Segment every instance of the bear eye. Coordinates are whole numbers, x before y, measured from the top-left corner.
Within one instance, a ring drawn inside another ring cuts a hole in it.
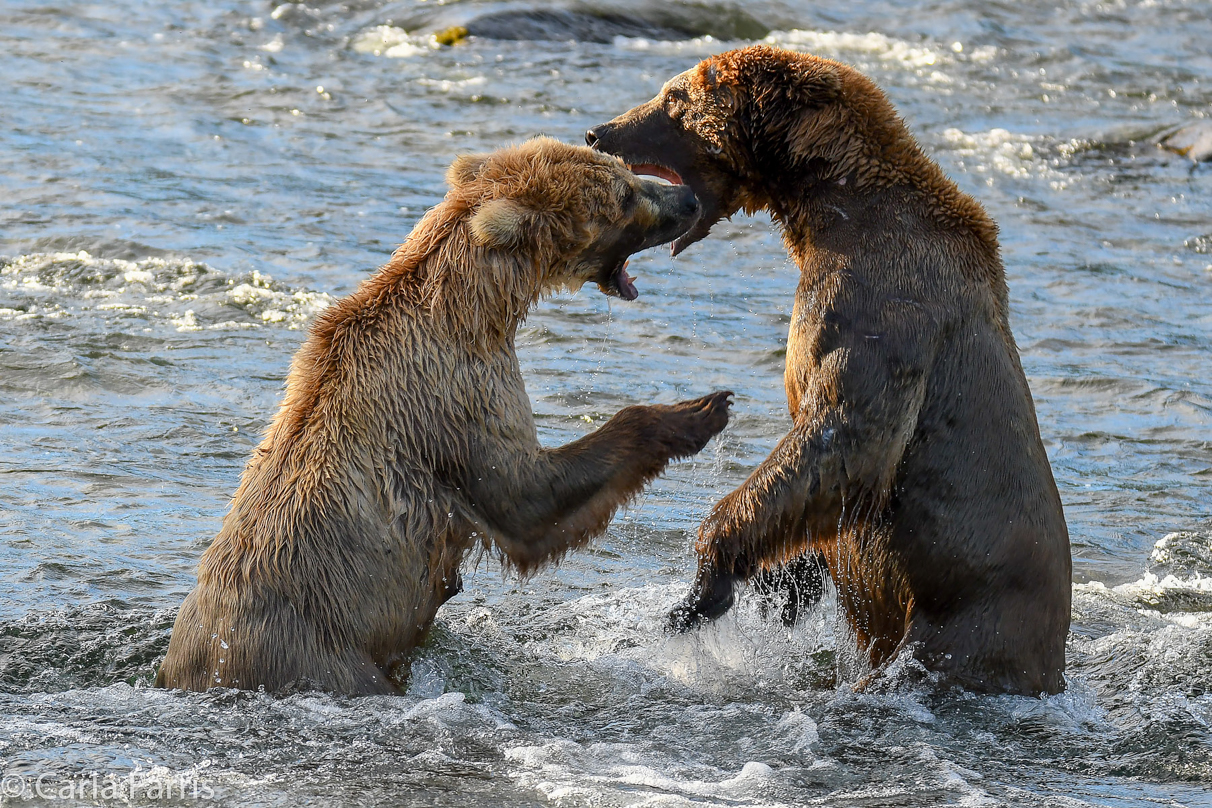
[[[624,188],[620,201],[621,208],[625,213],[629,213],[634,209],[638,202],[638,193],[634,187],[629,185]]]
[[[665,100],[665,108],[668,115],[673,118],[677,118],[681,117],[685,100],[686,99],[679,94],[670,93]]]

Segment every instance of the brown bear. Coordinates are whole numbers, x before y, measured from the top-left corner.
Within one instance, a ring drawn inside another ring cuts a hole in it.
[[[1034,406],[1008,321],[1008,296],[995,223],[925,155],[881,91],[861,73],[833,61],[756,45],[718,55],[671,79],[656,98],[588,132],[589,145],[627,160],[634,171],[688,182],[703,205],[697,224],[671,246],[675,254],[708,234],[715,222],[738,211],[769,210],[801,272],[787,345],[785,385],[794,427],[743,485],[720,501],[699,529],[699,571],[688,600],[671,614],[672,626],[683,630],[729,609],[734,585],[795,561],[802,590],[819,597],[824,569],[837,589],[839,604],[875,674],[905,648],[945,679],[979,691],[1037,694],[1062,691],[1071,594],[1071,555],[1062,506],[1040,436]]]
[[[470,551],[494,548],[516,571],[528,573],[602,533],[614,512],[675,459],[694,455],[727,424],[730,393],[722,392],[671,406],[629,406],[592,434],[557,449],[542,449],[514,349],[515,329],[542,296],[593,280],[608,294],[632,299],[637,292],[623,265],[630,254],[679,236],[693,223],[699,207],[690,189],[638,179],[615,157],[541,138],[485,156],[461,156],[448,171],[449,193],[419,223],[388,264],[320,316],[292,363],[281,408],[247,466],[221,530],[201,560],[197,585],[181,606],[156,685],[190,690],[315,688],[352,695],[396,692],[407,671],[404,666],[443,602],[461,590],[460,563]]]

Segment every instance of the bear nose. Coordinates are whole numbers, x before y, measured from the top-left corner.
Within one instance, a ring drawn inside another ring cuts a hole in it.
[[[679,206],[682,212],[686,216],[691,216],[697,214],[700,209],[700,203],[693,191],[688,185],[679,185],[678,188],[680,193]]]
[[[600,133],[604,127],[598,126],[587,130],[585,137],[586,143],[590,148],[596,148],[600,139]]]

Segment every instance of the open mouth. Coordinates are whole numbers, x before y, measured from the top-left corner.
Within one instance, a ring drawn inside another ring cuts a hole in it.
[[[718,217],[709,220],[704,217],[706,205],[704,205],[695,221],[689,229],[670,244],[670,255],[675,257],[691,244],[703,238]],[[634,174],[641,176],[650,176],[664,180],[674,185],[683,185],[687,184],[681,175],[673,169],[663,164],[652,162],[627,163],[629,170]]]
[[[629,260],[623,260],[618,266],[607,275],[605,280],[598,283],[599,287],[602,292],[608,295],[614,295],[628,301],[635,300],[639,295],[634,283],[635,278],[629,275],[626,270]]]
[[[629,170],[634,174],[638,175],[653,176],[667,181],[675,185],[680,185],[685,184],[679,174],[669,167],[654,163],[637,163],[628,165]]]

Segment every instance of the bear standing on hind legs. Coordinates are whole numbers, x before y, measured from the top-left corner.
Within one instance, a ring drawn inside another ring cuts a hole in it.
[[[866,77],[840,63],[757,45],[715,56],[669,81],[656,98],[588,132],[589,145],[627,160],[633,170],[689,183],[703,206],[694,228],[673,243],[674,255],[705,236],[719,219],[739,211],[769,210],[801,271],[787,344],[785,385],[794,427],[742,486],[719,502],[699,530],[699,570],[689,598],[670,615],[673,626],[683,630],[724,613],[733,604],[733,586],[796,559],[805,590],[819,595],[821,569],[834,581],[841,609],[876,673],[907,646],[927,667],[972,690],[1028,694],[1064,690],[1064,653],[1070,618],[1071,554],[1063,513],[1008,320],[1008,296],[994,222],[925,156],[881,91]]]
[[[534,304],[548,293],[594,281],[606,293],[633,300],[638,293],[624,266],[629,255],[685,233],[699,211],[691,190],[638,179],[615,158],[541,137],[491,155],[459,158],[447,173],[451,191],[420,222],[389,263],[321,316],[293,361],[282,406],[247,467],[220,532],[202,558],[197,584],[180,609],[156,685],[183,689],[312,687],[352,695],[396,692],[411,651],[422,640],[440,605],[460,590],[459,563],[477,547],[492,548],[521,573],[534,570],[603,532],[613,513],[676,458],[694,455],[728,423],[729,393],[722,392],[673,406],[628,406],[595,432],[558,449],[541,448],[514,348],[515,330]]]

